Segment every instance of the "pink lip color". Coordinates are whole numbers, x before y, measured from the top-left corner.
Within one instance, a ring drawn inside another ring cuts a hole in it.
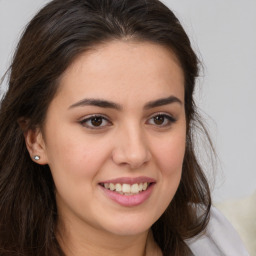
[[[106,195],[111,199],[119,204],[123,206],[129,207],[136,206],[141,204],[148,199],[152,192],[154,185],[155,184],[151,184],[148,188],[148,189],[137,194],[133,195],[123,195],[113,191],[107,189],[101,186],[100,186]]]
[[[124,195],[120,194],[117,192],[107,189],[101,185],[99,185],[100,187],[103,191],[105,195],[114,201],[123,206],[130,207],[139,205],[146,201],[150,196],[153,190],[155,184],[155,180],[151,178],[146,177],[128,178],[125,177],[121,178],[100,182],[100,184],[105,183],[111,183],[115,184],[119,183],[123,184],[124,183],[129,184],[140,183],[149,182],[147,183],[152,183],[146,190],[133,195]]]
[[[125,184],[123,183],[128,184],[133,184],[138,183],[136,184],[142,183],[146,183],[144,182],[150,183],[154,183],[157,181],[154,179],[149,177],[141,176],[139,177],[122,177],[114,179],[108,180],[106,180],[99,183],[101,184],[105,183],[109,183],[118,184],[116,183]]]

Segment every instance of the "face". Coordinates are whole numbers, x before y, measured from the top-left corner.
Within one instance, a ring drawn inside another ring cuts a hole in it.
[[[148,43],[114,41],[98,47],[92,51],[85,53],[77,58],[61,77],[59,91],[49,106],[43,130],[43,154],[40,161],[48,164],[51,170],[56,187],[56,198],[60,219],[74,228],[104,232],[120,235],[133,235],[146,232],[155,221],[160,217],[171,201],[176,191],[180,181],[185,148],[186,126],[184,106],[184,78],[182,70],[174,54],[162,46]]]

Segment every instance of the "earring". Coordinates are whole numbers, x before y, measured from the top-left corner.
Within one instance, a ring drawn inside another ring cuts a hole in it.
[[[36,155],[32,158],[34,158],[34,160],[38,161],[40,158],[40,156]]]

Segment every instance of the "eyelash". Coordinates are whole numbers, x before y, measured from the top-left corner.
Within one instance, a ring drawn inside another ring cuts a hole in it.
[[[163,127],[168,127],[170,126],[177,121],[174,117],[170,115],[165,113],[159,112],[160,113],[155,113],[155,114],[151,116],[149,120],[155,119],[155,118],[159,117],[163,117],[164,119],[165,124],[159,124],[161,125],[153,124],[151,125],[157,125],[155,126],[160,128]]]
[[[103,129],[103,128],[112,124],[105,116],[99,114],[97,115],[93,115],[86,118],[80,121],[79,123],[83,126],[90,129]],[[93,119],[97,119],[98,117],[102,122],[106,122],[109,124],[102,126],[97,126],[90,124],[92,125],[85,124],[90,121],[91,123]]]
[[[99,114],[97,115],[93,115],[86,118],[78,122],[83,126],[87,128],[96,130],[98,129],[102,129],[106,127],[106,126],[110,126],[112,123],[109,121],[110,120],[103,115]],[[147,123],[151,125],[155,125],[155,126],[160,128],[163,127],[168,127],[170,126],[177,121],[174,117],[168,114],[162,113],[161,112],[153,115],[148,119]],[[158,117],[158,118],[160,117],[164,118],[164,124],[150,124],[149,121],[154,119]],[[92,123],[93,119],[97,119],[95,120],[96,122],[98,118],[100,122],[99,125],[100,126],[93,125]],[[103,122],[107,122],[107,124],[103,125],[102,124]],[[86,123],[91,122],[90,126]]]

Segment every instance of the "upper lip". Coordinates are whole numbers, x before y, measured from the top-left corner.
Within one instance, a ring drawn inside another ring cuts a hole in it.
[[[144,182],[151,183],[155,183],[156,181],[155,179],[148,177],[144,176],[140,176],[138,177],[121,177],[109,180],[101,181],[100,184],[105,183],[109,183],[118,184],[116,183],[125,184],[133,184],[146,183]]]

